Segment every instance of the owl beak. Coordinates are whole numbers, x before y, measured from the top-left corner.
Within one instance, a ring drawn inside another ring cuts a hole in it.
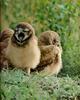
[[[20,33],[19,35],[18,33],[18,41],[22,43],[24,39],[25,35],[24,33]]]

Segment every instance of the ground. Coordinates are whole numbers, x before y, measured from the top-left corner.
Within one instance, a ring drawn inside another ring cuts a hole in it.
[[[17,69],[12,69],[14,70],[3,70],[1,73],[1,96],[2,100],[80,100],[80,79],[77,77],[74,78],[74,79],[68,76],[64,77],[56,76],[43,76],[37,73],[33,73],[29,76],[28,74],[27,76],[27,73],[21,70]]]

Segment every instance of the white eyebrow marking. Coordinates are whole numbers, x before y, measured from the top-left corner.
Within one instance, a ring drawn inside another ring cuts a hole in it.
[[[23,30],[25,31],[29,31],[29,29],[27,28],[25,29]]]
[[[14,29],[17,31],[18,31],[18,28]]]
[[[20,28],[18,29],[18,33],[20,33],[24,31],[22,30],[24,29]]]

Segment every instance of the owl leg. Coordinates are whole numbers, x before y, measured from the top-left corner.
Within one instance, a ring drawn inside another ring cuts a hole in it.
[[[27,68],[26,70],[28,74],[29,76],[30,74],[30,68]]]

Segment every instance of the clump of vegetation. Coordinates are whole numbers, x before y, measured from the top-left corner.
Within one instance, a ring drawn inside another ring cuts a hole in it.
[[[39,74],[33,74],[29,76],[24,72],[20,70],[16,69],[12,70],[3,70],[1,73],[1,94],[2,100],[79,100],[80,96],[80,81],[77,76],[76,80],[75,78],[74,80],[69,77],[69,76],[61,78],[59,77],[53,76],[43,77]]]

